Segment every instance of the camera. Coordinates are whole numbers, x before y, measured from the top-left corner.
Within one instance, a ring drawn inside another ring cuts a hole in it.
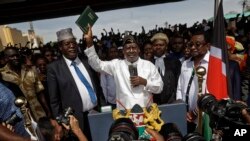
[[[233,127],[245,126],[246,124],[242,115],[241,111],[246,108],[248,108],[247,106],[241,103],[236,102],[230,99],[224,100],[224,99],[217,101],[215,97],[211,94],[205,94],[198,98],[197,104],[200,109],[209,115],[210,121],[210,127],[215,129],[217,130],[221,130],[226,136],[232,126]]]
[[[11,115],[11,117],[6,120],[5,123],[8,124],[12,125],[13,126],[17,123],[22,120],[20,117],[19,117],[14,113],[15,114]]]
[[[69,115],[73,115],[74,112],[72,108],[70,107],[69,107],[65,109],[63,114],[56,117],[56,122],[57,120],[58,124],[60,124],[64,123],[65,125],[69,125]]]
[[[205,140],[201,134],[197,132],[194,132],[186,134],[183,138],[183,141],[205,141]]]
[[[112,123],[111,127],[109,131],[109,134],[108,141],[127,141],[138,140],[139,134],[137,129],[131,119],[127,118],[120,118],[116,120],[115,120],[113,124]]]

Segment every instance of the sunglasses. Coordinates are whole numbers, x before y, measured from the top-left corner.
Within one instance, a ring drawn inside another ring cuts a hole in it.
[[[204,42],[189,42],[188,44],[187,42],[187,47],[192,48],[194,45],[195,48],[199,48],[204,46],[208,43]]]

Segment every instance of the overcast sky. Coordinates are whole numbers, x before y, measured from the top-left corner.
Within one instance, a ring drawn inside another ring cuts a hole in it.
[[[214,11],[214,0],[184,0],[186,1],[172,3],[160,4],[140,7],[123,9],[118,10],[114,10],[103,12],[98,12],[97,14],[99,18],[93,27],[93,34],[100,37],[101,32],[103,32],[104,27],[108,32],[113,28],[116,33],[118,28],[122,34],[126,30],[137,32],[141,32],[141,26],[144,26],[146,31],[153,29],[157,24],[159,28],[160,27],[164,27],[166,21],[172,25],[181,23],[182,24],[186,23],[190,26],[197,21],[201,22],[203,18],[204,19],[208,19],[213,17]],[[78,39],[81,38],[82,33],[80,29],[76,26],[75,22],[79,16],[79,15],[74,16],[59,18],[44,20],[33,21],[33,23],[36,34],[42,36],[44,39],[44,43],[51,41],[56,41],[56,31],[65,28],[71,27],[75,35]],[[240,3],[241,0],[224,0],[223,3],[224,9],[224,13],[231,11],[242,12],[242,7]],[[23,22],[25,23],[9,24],[10,27],[19,29],[26,34],[29,27],[29,22]]]

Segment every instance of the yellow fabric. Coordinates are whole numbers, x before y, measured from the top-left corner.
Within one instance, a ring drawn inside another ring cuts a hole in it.
[[[243,45],[239,42],[235,40],[236,39],[232,36],[226,36],[226,41],[229,46],[228,45],[228,49],[233,53],[235,50],[239,51],[243,51],[244,49]]]
[[[226,36],[226,41],[228,45],[228,49],[232,54],[234,52],[235,48],[235,38],[231,36]]]
[[[243,45],[239,42],[236,41],[235,43],[235,47],[237,51],[243,51],[244,49]]]

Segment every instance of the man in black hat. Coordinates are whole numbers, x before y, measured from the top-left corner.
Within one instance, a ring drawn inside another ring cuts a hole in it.
[[[152,102],[152,93],[156,94],[162,92],[163,83],[160,75],[156,67],[149,61],[140,58],[139,56],[140,50],[136,41],[132,36],[125,36],[123,40],[123,53],[125,59],[121,60],[117,59],[114,59],[110,61],[101,61],[98,56],[93,45],[92,34],[91,26],[89,27],[89,31],[84,37],[88,48],[84,51],[87,56],[89,60],[89,63],[93,69],[99,72],[104,72],[109,74],[113,76],[116,84],[116,94],[117,108],[121,110],[131,109],[135,104],[139,104],[141,107],[145,107],[149,106]]]

